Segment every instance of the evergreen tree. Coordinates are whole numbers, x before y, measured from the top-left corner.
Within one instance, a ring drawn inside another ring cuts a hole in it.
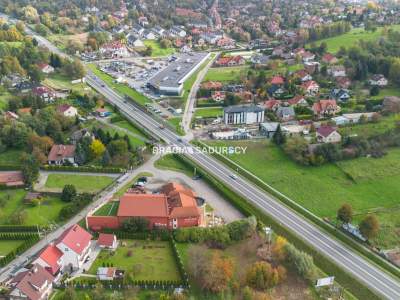
[[[286,138],[282,132],[280,124],[279,124],[274,135],[273,136],[273,141],[275,144],[279,146],[285,143],[286,142]]]

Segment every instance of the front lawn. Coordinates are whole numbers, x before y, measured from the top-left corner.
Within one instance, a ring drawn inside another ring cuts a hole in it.
[[[101,251],[89,271],[90,274],[96,274],[98,268],[103,266],[112,265],[120,269],[133,271],[135,274],[135,280],[172,280],[177,281],[181,279],[179,273],[170,243],[165,241],[153,241],[131,240],[119,240],[120,243],[115,253],[108,251]]]
[[[396,169],[400,156],[400,149],[391,149],[388,155],[380,159],[360,158],[335,164],[327,164],[317,167],[310,167],[298,165],[291,160],[278,148],[272,143],[265,141],[236,141],[232,142],[210,142],[210,144],[219,146],[228,144],[238,146],[248,147],[246,154],[238,154],[228,155],[231,159],[307,209],[321,217],[328,217],[334,220],[339,207],[346,202],[352,205],[356,213],[364,212],[379,208],[391,208],[399,206],[398,196],[400,192],[400,168]],[[383,245],[388,247],[397,246],[389,241]]]
[[[45,184],[45,188],[52,191],[61,191],[66,184],[70,184],[74,185],[79,192],[86,192],[95,193],[111,184],[114,180],[112,177],[106,176],[91,175],[71,174],[59,173],[61,174],[52,173],[48,175],[47,180]]]
[[[110,201],[95,211],[94,215],[97,216],[116,216],[118,211],[119,205],[119,201]]]
[[[25,242],[25,240],[0,240],[0,257],[6,256],[8,254],[13,251]]]
[[[46,225],[58,222],[59,211],[68,203],[61,201],[59,197],[51,196],[45,196],[39,205],[28,204],[24,203],[24,198],[27,192],[22,189],[17,189],[13,190],[4,190],[0,191],[0,197],[2,204],[0,211],[0,224],[9,224],[14,218],[12,217],[23,211],[22,223],[17,225]]]
[[[159,42],[155,40],[144,40],[144,42],[145,46],[153,48],[152,49],[151,57],[157,57],[168,56],[173,54],[176,52],[174,48],[173,47],[167,48],[162,48]]]

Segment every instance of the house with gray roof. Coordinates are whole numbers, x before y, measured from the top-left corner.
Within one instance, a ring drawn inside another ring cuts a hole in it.
[[[277,109],[276,113],[277,117],[282,121],[286,122],[287,121],[293,120],[295,117],[295,112],[293,107],[291,106],[281,106]]]

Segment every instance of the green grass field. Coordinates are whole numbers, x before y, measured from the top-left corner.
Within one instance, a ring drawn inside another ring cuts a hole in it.
[[[118,211],[119,203],[118,201],[111,201],[99,208],[94,214],[96,216],[116,216]]]
[[[332,53],[336,53],[342,46],[345,47],[356,45],[359,40],[369,41],[373,41],[380,37],[382,33],[383,28],[381,27],[374,32],[368,32],[363,29],[359,28],[355,28],[344,34],[337,36],[329,38],[316,41],[314,42],[318,45],[324,41],[327,45],[327,51]],[[400,25],[393,25],[389,27],[395,30],[400,30]],[[311,46],[308,43],[307,47]]]
[[[6,190],[0,191],[0,198],[4,203],[0,210],[0,224],[8,224],[12,217],[12,215],[20,211],[26,211],[26,217],[22,225],[45,225],[59,221],[58,220],[59,211],[67,204],[54,196],[45,196],[40,205],[35,206],[31,204],[24,204],[24,198],[27,192],[22,189],[17,189],[15,190]]]
[[[184,135],[183,130],[181,126],[181,124],[182,118],[180,117],[172,117],[174,118],[170,118],[167,120],[170,124],[175,130],[179,135]]]
[[[145,136],[144,136],[142,132],[129,122],[125,120],[123,120],[113,123],[113,124],[117,126],[128,130],[133,133],[141,136],[145,138],[147,137]]]
[[[149,103],[152,101],[146,97],[135,90],[124,84],[122,84],[116,83],[112,77],[98,69],[95,64],[87,64],[87,67],[97,76],[103,80],[106,84],[114,89],[119,93],[122,95],[126,95],[130,97],[136,102],[141,105],[144,105],[145,103]]]
[[[84,83],[73,84],[71,83],[71,79],[61,74],[52,74],[48,77],[42,82],[44,85],[56,90],[65,90],[63,89],[75,91],[77,92],[82,91],[86,88],[88,88],[88,86]]]
[[[335,218],[337,210],[343,203],[347,202],[351,204],[356,212],[364,212],[377,208],[388,208],[397,207],[400,203],[398,196],[400,192],[400,167],[396,170],[394,166],[399,165],[400,149],[392,149],[387,156],[381,159],[361,158],[349,161],[344,161],[337,164],[328,164],[318,167],[310,167],[298,165],[292,161],[278,148],[274,144],[264,141],[237,141],[233,142],[209,142],[213,145],[234,145],[248,147],[245,155],[241,154],[229,155],[231,159],[307,209],[321,217]],[[378,245],[390,247],[396,246],[389,241],[376,241]]]
[[[144,40],[144,42],[145,46],[150,47],[152,48],[152,52],[151,56],[154,57],[158,57],[167,56],[175,53],[176,52],[174,48],[165,48],[165,49],[161,47],[159,42],[155,40]]]
[[[0,154],[0,165],[20,165],[21,163],[20,161],[23,151],[19,150],[8,150]]]
[[[180,172],[184,173],[190,177],[194,175],[194,170],[188,168],[186,164],[184,164],[178,160],[175,159],[172,154],[166,154],[156,161],[154,165],[158,168],[161,169],[171,170]]]
[[[236,81],[240,80],[241,76],[244,76],[250,68],[247,64],[242,66],[232,67],[226,67],[210,68],[204,78],[203,81],[218,81],[225,82]]]
[[[101,251],[99,255],[91,267],[89,271],[90,274],[96,274],[98,268],[102,267],[103,263],[108,264],[112,264],[116,267],[125,270],[135,270],[135,280],[180,280],[180,277],[171,247],[169,242],[159,241],[127,240],[121,240],[119,245],[114,254],[113,254],[108,251]],[[131,251],[131,255],[127,253]]]
[[[66,184],[70,184],[74,185],[79,192],[97,192],[102,189],[111,184],[115,180],[111,177],[105,176],[83,175],[77,174],[64,174],[66,173],[58,174],[53,173],[49,174],[47,180],[45,184],[45,188],[54,191],[61,191]]]
[[[396,87],[388,87],[380,90],[379,94],[375,96],[372,96],[369,98],[374,99],[382,99],[386,96],[396,96],[400,97],[400,88]]]
[[[343,136],[356,135],[361,136],[368,137],[383,133],[391,129],[395,128],[396,122],[400,121],[400,114],[396,114],[398,115],[393,115],[382,117],[380,121],[376,123],[372,123],[372,122],[364,124],[348,125],[349,126],[340,127],[339,130],[340,134],[345,135]]]
[[[206,108],[198,108],[196,109],[194,117],[197,118],[197,117],[206,118],[215,118],[220,117],[223,115],[223,111],[222,107],[210,107]]]
[[[17,248],[24,243],[24,240],[0,240],[0,257],[5,256],[12,251],[13,251]]]

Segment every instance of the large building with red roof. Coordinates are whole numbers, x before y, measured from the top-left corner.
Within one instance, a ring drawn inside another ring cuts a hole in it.
[[[127,219],[135,217],[140,217],[148,219],[150,228],[161,228],[174,229],[182,227],[202,226],[204,223],[204,210],[197,205],[196,195],[192,190],[188,189],[177,183],[170,183],[163,186],[159,194],[148,194],[144,193],[140,194],[126,193],[120,198],[119,208],[116,216],[87,216],[87,226],[93,230],[100,230],[104,228],[118,228]]]
[[[81,268],[85,260],[90,254],[91,251],[90,246],[92,235],[77,224],[75,224],[63,232],[59,238],[55,242],[50,244],[41,251],[34,263],[41,266],[54,276],[58,276],[62,270],[71,271]]]

